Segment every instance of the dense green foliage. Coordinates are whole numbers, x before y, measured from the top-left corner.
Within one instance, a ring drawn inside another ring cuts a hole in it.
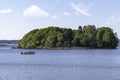
[[[97,28],[93,25],[86,25],[88,26],[83,26],[83,29],[80,25],[78,28],[78,30],[73,30],[68,28],[64,28],[54,27],[53,26],[46,28],[41,29],[37,29],[33,30],[28,33],[21,39],[19,43],[18,48],[38,48],[42,49],[57,48],[64,48],[75,47],[79,47],[96,48],[116,48],[116,47],[118,43],[118,39],[116,35],[111,28],[107,27]]]

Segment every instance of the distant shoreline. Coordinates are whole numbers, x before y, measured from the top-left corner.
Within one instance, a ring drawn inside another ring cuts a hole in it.
[[[43,50],[85,50],[98,49],[117,49],[119,47],[120,47],[120,46],[115,47],[117,48],[101,48],[89,47],[60,47],[48,48],[19,48],[16,46],[12,49],[30,49]]]
[[[19,41],[20,40],[0,40],[0,46],[16,46],[17,48]]]

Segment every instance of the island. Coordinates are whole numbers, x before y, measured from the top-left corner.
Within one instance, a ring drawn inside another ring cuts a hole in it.
[[[52,26],[50,26],[46,28],[39,29],[35,29],[31,31],[24,35],[24,37],[20,40],[18,46],[16,47],[21,48],[38,49],[85,49],[83,48],[87,49],[96,48],[109,49],[113,49],[117,47],[118,43],[117,33],[113,32],[113,30],[109,27],[102,27],[96,28],[96,26],[94,25],[84,25],[86,26],[81,27],[83,26],[78,26],[78,29],[74,30],[76,29],[67,28],[63,28]]]

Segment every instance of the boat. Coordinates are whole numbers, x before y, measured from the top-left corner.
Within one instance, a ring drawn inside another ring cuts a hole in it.
[[[31,55],[36,53],[32,51],[27,51],[25,52],[21,52],[21,55]]]

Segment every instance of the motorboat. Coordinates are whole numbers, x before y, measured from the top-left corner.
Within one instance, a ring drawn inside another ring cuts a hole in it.
[[[32,51],[27,51],[25,52],[21,52],[22,55],[31,55],[36,53]]]

